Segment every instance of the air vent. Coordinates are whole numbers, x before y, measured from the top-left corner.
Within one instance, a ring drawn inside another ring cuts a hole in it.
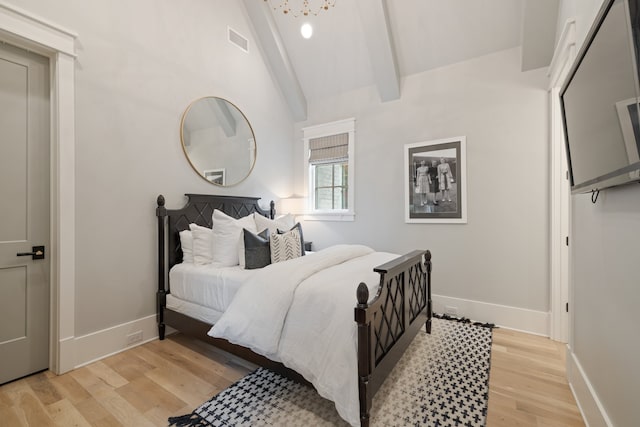
[[[228,38],[229,42],[230,42],[238,47],[243,51],[248,53],[249,49],[249,43],[248,39],[243,36],[236,31],[228,27]]]

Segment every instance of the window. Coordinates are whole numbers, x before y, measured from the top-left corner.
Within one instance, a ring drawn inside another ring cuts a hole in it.
[[[304,128],[305,158],[307,172],[308,194],[308,202],[306,219],[317,220],[333,220],[350,221],[354,220],[353,194],[354,190],[353,179],[354,167],[354,118],[321,125]]]
[[[315,185],[314,210],[327,210],[348,209],[348,188],[347,184],[348,174],[348,165],[346,161],[339,163],[321,164],[313,165],[313,173],[315,176]]]

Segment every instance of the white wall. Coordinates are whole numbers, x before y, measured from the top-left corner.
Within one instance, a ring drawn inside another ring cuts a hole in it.
[[[405,78],[402,82],[402,97],[397,101],[381,103],[375,87],[369,87],[329,98],[309,100],[309,121],[296,124],[296,150],[294,156],[296,193],[305,194],[303,179],[302,127],[352,117],[356,118],[355,222],[304,222],[305,238],[314,242],[316,250],[340,242],[363,243],[380,250],[401,253],[420,247],[433,251],[434,273],[434,293],[450,297],[534,310],[546,315],[549,309],[549,284],[548,243],[549,222],[548,85],[544,69],[520,73],[520,49],[512,49]],[[457,136],[467,136],[468,224],[404,224],[404,144]]]
[[[627,426],[638,425],[640,418],[637,401],[640,394],[640,371],[637,366],[640,355],[640,334],[637,327],[636,313],[640,297],[638,274],[638,237],[640,233],[640,185],[633,184],[601,191],[596,204],[591,203],[590,194],[572,196],[571,233],[572,323],[568,361],[569,380],[589,426]],[[577,46],[581,46],[601,5],[602,0],[563,0],[561,8],[565,16],[561,18],[559,30],[567,18],[576,17]]]
[[[573,324],[571,342],[572,357],[579,363],[596,396],[614,426],[626,426],[637,425],[640,420],[638,401],[640,394],[640,371],[637,365],[640,358],[640,334],[638,330],[637,311],[640,300],[640,291],[638,275],[638,237],[640,233],[640,184],[604,190],[600,193],[596,204],[592,204],[589,194],[572,196],[572,246]],[[579,395],[578,400],[588,398]],[[594,427],[601,424],[589,423]]]
[[[563,27],[567,19],[575,18],[576,22],[576,38],[579,47],[590,29],[599,9],[604,0],[560,0],[558,19],[558,29],[556,32],[556,42],[560,35]]]
[[[38,0],[13,0],[12,4],[78,33],[76,71],[76,307],[75,334],[80,336],[155,314],[155,293],[157,280],[155,200],[158,194],[164,194],[169,208],[182,206],[186,192],[262,196],[265,204],[272,198],[285,196],[290,192],[291,174],[280,165],[290,165],[293,121],[262,60],[240,2],[220,0],[189,0],[189,7],[172,0],[92,0],[59,0],[51,3]],[[223,97],[237,105],[249,119],[256,135],[257,161],[252,176],[236,187],[221,189],[205,182],[189,166],[180,145],[179,128],[181,115],[192,100],[209,95]],[[247,54],[227,42],[227,25],[249,38],[251,52]]]

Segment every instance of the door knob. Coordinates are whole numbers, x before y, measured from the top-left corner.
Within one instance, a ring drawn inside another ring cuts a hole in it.
[[[32,248],[32,252],[20,252],[15,255],[20,256],[32,256],[32,259],[35,260],[44,259],[45,257],[45,246],[33,246]]]

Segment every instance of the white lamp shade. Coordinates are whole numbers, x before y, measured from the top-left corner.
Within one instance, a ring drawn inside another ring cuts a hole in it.
[[[305,198],[299,197],[291,197],[280,199],[279,205],[280,204],[279,214],[295,214],[293,215],[302,214],[305,212]]]

